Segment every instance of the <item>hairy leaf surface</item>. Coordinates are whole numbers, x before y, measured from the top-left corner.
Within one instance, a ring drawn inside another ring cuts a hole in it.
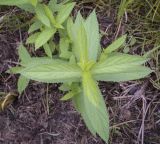
[[[126,54],[117,53],[111,55],[104,60],[98,63],[93,67],[92,72],[94,76],[97,80],[108,81],[115,81],[115,82],[131,80],[142,78],[146,76],[150,73],[152,72],[149,68],[141,66],[141,64],[145,63],[147,60],[146,58],[138,56],[134,56]]]
[[[46,64],[44,59],[43,63],[37,62],[36,64],[36,61],[32,63],[32,60],[30,63],[24,70],[20,72],[22,75],[30,79],[42,82],[51,83],[66,82],[79,81],[79,80],[81,76],[81,71],[79,67],[75,65],[73,65],[61,60],[46,60]]]
[[[109,119],[105,104],[104,100],[99,88],[98,87],[97,82],[94,80],[89,72],[84,72],[83,75],[83,80],[82,80],[84,95],[83,93],[84,100],[84,104],[85,110],[87,114],[88,118],[92,125],[94,130],[103,140],[107,142],[109,137]]]
[[[97,19],[95,9],[89,16],[85,22],[85,28],[87,36],[88,51],[89,59],[90,60],[96,61],[97,60],[97,56],[99,51],[100,45],[100,41],[99,28],[98,21]]]

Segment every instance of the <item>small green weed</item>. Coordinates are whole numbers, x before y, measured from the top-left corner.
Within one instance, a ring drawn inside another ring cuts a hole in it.
[[[111,81],[116,82],[132,80],[143,78],[153,71],[143,65],[149,58],[139,56],[135,56],[118,52],[116,51],[125,43],[127,35],[123,35],[102,51],[101,50],[99,28],[99,26],[95,11],[93,11],[85,20],[79,12],[74,22],[73,18],[68,18],[75,4],[67,1],[58,4],[53,0],[51,0],[48,5],[40,3],[36,0],[19,0],[13,2],[12,0],[0,1],[0,4],[18,5],[20,8],[26,9],[26,4],[30,6],[28,10],[35,13],[35,20],[29,29],[29,33],[33,33],[26,42],[35,44],[35,50],[43,46],[48,57],[31,57],[25,47],[21,44],[19,48],[20,66],[11,68],[9,71],[13,73],[21,74],[18,83],[18,89],[21,94],[28,84],[30,79],[33,80],[46,83],[62,83],[61,90],[69,92],[60,99],[63,100],[72,100],[76,108],[81,114],[88,128],[95,137],[97,133],[105,142],[108,142],[109,136],[109,118],[104,99],[98,86],[98,81]],[[57,31],[60,33],[59,54],[53,55],[53,52],[49,50],[51,45],[53,47],[52,39]]]

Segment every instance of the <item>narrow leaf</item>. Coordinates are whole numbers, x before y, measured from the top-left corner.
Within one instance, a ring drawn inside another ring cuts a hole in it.
[[[43,5],[44,7],[45,12],[47,16],[52,24],[53,25],[55,26],[56,25],[56,21],[52,11],[50,9],[47,5]]]
[[[71,91],[69,92],[60,99],[60,100],[65,101],[69,100],[70,99],[75,96],[76,92],[75,94],[73,91]]]
[[[68,18],[67,23],[67,32],[70,39],[71,39],[72,36],[72,32],[73,22],[72,18]]]
[[[48,57],[52,58],[52,51],[49,45],[49,43],[48,45],[47,43],[43,45],[45,52],[46,53]]]
[[[39,63],[37,58],[37,61],[34,62],[30,61],[30,64],[23,70],[19,73],[21,74],[27,78],[30,79],[42,82],[52,83],[65,82],[75,82],[79,81],[79,80],[81,76],[81,72],[80,68],[76,65],[70,64],[64,61],[60,60],[45,60],[44,58],[43,63],[40,59]]]
[[[117,50],[119,48],[125,43],[127,35],[124,35],[122,36],[116,40],[105,49],[104,48],[104,53],[106,53],[107,54]]]
[[[40,33],[41,32],[37,32],[33,34],[28,37],[26,41],[26,44],[33,44],[37,41],[36,40],[38,37]]]
[[[38,18],[45,26],[50,27],[51,27],[49,18],[47,17],[45,12],[44,7],[42,4],[38,4],[35,10]]]
[[[7,5],[11,6],[20,5],[28,3],[28,0],[0,0],[0,5]]]
[[[33,23],[30,27],[28,31],[29,34],[41,28],[42,27],[42,23],[39,21],[37,21]]]
[[[65,59],[69,59],[70,58],[72,54],[69,50],[69,40],[65,38],[61,38],[60,41],[60,47],[59,45],[60,49],[60,57]]]
[[[81,17],[80,13],[79,13],[73,26],[72,30],[72,34],[71,38],[73,43],[73,51],[78,61],[79,62],[84,63],[88,61],[88,57],[87,44],[87,37],[86,32],[84,26],[83,18]]]
[[[29,79],[26,78],[22,76],[20,76],[18,80],[18,91],[20,94],[25,90],[29,83]]]
[[[81,114],[84,121],[87,127],[94,136],[96,136],[96,130],[95,132],[94,127],[91,122],[86,111],[84,100],[85,98],[83,94],[83,90],[82,92],[73,97],[72,98],[74,105],[77,111],[81,113],[79,114]]]
[[[83,82],[84,100],[84,106],[89,119],[95,131],[104,141],[108,142],[109,136],[109,117],[106,108],[104,100],[99,88],[95,80],[94,80],[89,72],[85,72],[83,73],[83,77],[82,84]]]
[[[29,4],[19,4],[21,5],[16,5],[23,10],[24,10],[31,13],[35,13],[35,7],[33,5]]]
[[[16,74],[20,73],[20,71],[24,68],[22,67],[13,67],[6,71],[7,73]]]
[[[95,9],[89,16],[85,22],[85,28],[87,36],[88,51],[89,59],[90,60],[96,61],[97,59],[98,54],[100,46],[100,42],[99,29],[98,21],[97,19]]]
[[[30,4],[31,3],[35,8],[38,2],[38,0],[29,0]]]
[[[60,24],[61,24],[68,18],[76,3],[72,2],[74,3],[70,3],[63,5],[58,13],[57,18],[56,16],[56,21]]]
[[[98,63],[92,68],[92,72],[97,80],[108,81],[115,81],[115,82],[131,80],[142,78],[146,76],[153,71],[149,70],[151,69],[144,67],[140,65],[144,63],[149,59],[147,59],[143,57],[130,55],[126,54],[117,53],[111,55],[104,60]]]
[[[95,79],[99,81],[105,81],[120,82],[132,80],[135,80],[146,77],[147,76],[152,72],[153,72],[153,71],[146,67],[140,66],[135,66],[128,68],[128,70],[119,71],[115,72],[116,71],[111,72],[113,71],[107,72],[108,71],[104,72],[100,72],[100,70],[98,73],[98,70],[93,72],[94,76]]]
[[[56,30],[57,29],[51,28],[45,28],[38,36],[35,42],[35,49],[37,49],[41,47],[43,45],[48,42],[51,37],[55,34]]]
[[[22,63],[24,62],[25,63],[29,61],[30,61],[31,57],[27,50],[26,49],[23,45],[24,44],[20,44],[19,48],[18,46],[18,51],[19,57]]]

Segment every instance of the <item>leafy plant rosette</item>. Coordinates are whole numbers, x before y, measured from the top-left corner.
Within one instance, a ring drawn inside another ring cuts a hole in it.
[[[19,51],[21,62],[21,67],[14,67],[9,70],[13,73],[17,73],[21,75],[22,80],[25,86],[29,79],[41,82],[48,83],[62,83],[60,89],[68,93],[62,97],[61,100],[72,100],[74,104],[76,109],[80,112],[82,116],[84,121],[88,128],[95,137],[97,133],[105,142],[108,142],[109,136],[109,118],[104,99],[98,86],[98,81],[111,81],[116,82],[132,80],[143,78],[153,71],[142,65],[148,60],[144,57],[125,54],[116,51],[122,46],[126,39],[126,35],[124,35],[115,41],[109,46],[101,52],[100,40],[99,27],[95,11],[94,11],[88,16],[87,20],[83,18],[79,12],[74,22],[73,22],[72,18],[68,20],[67,31],[68,36],[71,42],[69,50],[71,54],[69,59],[63,59],[59,57],[55,57],[51,58],[45,57],[37,58],[39,57],[31,57],[28,53],[23,45],[19,46]]]

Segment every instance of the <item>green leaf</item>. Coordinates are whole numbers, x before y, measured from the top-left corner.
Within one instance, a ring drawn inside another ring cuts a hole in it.
[[[45,12],[44,7],[42,4],[38,4],[35,10],[38,18],[45,26],[50,27],[51,27],[49,18],[47,16]]]
[[[23,70],[23,67],[20,67],[16,66],[18,67],[13,67],[6,71],[8,73],[16,74],[20,73],[21,70]]]
[[[91,60],[96,61],[97,59],[98,51],[99,53],[100,43],[99,28],[98,21],[97,19],[95,9],[89,16],[85,22],[85,28],[87,35],[88,48],[89,60]]]
[[[133,66],[135,67],[131,67],[127,70],[116,71],[115,73],[115,71],[111,72],[113,71],[107,72],[96,72],[98,71],[93,72],[94,74],[94,78],[99,81],[107,81],[120,82],[132,80],[135,80],[146,77],[148,75],[152,72],[154,72],[148,68],[140,66]]]
[[[37,32],[33,34],[28,37],[26,41],[26,44],[33,44],[37,41],[36,40],[40,34],[40,32]]]
[[[74,97],[77,93],[76,93],[72,91],[69,92],[60,99],[60,100],[65,101],[66,101]]]
[[[79,62],[84,63],[88,61],[88,57],[87,44],[87,38],[86,31],[85,31],[83,18],[82,18],[80,13],[79,13],[73,26],[72,31],[72,35],[71,37],[73,45],[73,51],[78,61]]]
[[[52,11],[50,9],[47,5],[44,5],[44,9],[46,14],[50,21],[53,25],[56,25],[56,21],[54,16],[53,15]]]
[[[84,121],[87,127],[94,136],[96,136],[96,131],[95,131],[93,126],[90,120],[86,111],[84,100],[85,98],[83,94],[83,90],[82,92],[73,97],[72,98],[74,105],[77,111],[81,113],[79,114],[81,114]]]
[[[57,0],[50,0],[48,5],[49,7],[52,11],[53,12],[57,12],[59,8],[59,5],[57,4]]]
[[[31,3],[35,8],[38,2],[38,0],[29,0],[30,4]]]
[[[33,5],[29,4],[23,4],[19,5],[16,5],[23,10],[24,10],[31,13],[35,13],[35,9]]]
[[[84,95],[83,93],[84,101],[84,106],[86,113],[88,116],[89,121],[90,121],[92,126],[93,126],[95,132],[106,142],[108,142],[109,136],[109,117],[106,108],[104,100],[99,88],[98,89],[98,85],[95,80],[94,80],[89,72],[84,72],[83,75],[83,80],[82,80]]]
[[[45,52],[46,53],[48,57],[52,58],[52,51],[49,45],[49,43],[48,45],[47,43],[43,45]]]
[[[29,65],[23,70],[19,73],[21,74],[27,78],[30,79],[42,82],[50,83],[67,82],[75,82],[79,81],[81,76],[81,72],[80,68],[76,65],[70,64],[67,62],[60,60],[45,60],[44,58],[43,62],[41,59],[39,62],[37,58],[37,61],[34,62],[30,61]]]
[[[41,22],[37,20],[37,21],[34,22],[29,28],[28,32],[29,34],[41,28],[42,27],[42,23]]]
[[[48,5],[50,9],[51,9],[53,13],[60,11],[63,5],[70,1],[71,0],[64,0],[59,3],[58,2],[60,1],[54,0],[50,0]]]
[[[29,61],[25,63],[23,63],[23,66],[26,67],[32,67],[42,64],[46,64],[54,62],[52,61],[54,60],[47,57],[32,57],[31,61]]]
[[[45,28],[38,36],[35,42],[35,48],[36,50],[49,41],[50,38],[55,34],[56,30],[57,29],[51,28]]]
[[[60,41],[60,57],[65,59],[69,59],[70,58],[72,54],[69,50],[69,40],[65,38],[61,38]]]
[[[53,26],[55,26],[57,28],[62,28],[63,30],[63,26],[61,24],[57,23],[53,14],[49,7],[46,5],[44,5],[44,8],[45,12]]]
[[[126,54],[117,53],[111,55],[104,60],[98,63],[92,68],[92,72],[94,76],[97,80],[106,81],[112,81],[117,82],[122,81],[133,80],[145,77],[146,76],[152,72],[150,69],[145,67],[141,66],[141,64],[145,63],[148,59],[138,56],[134,56]]]
[[[6,5],[13,6],[20,5],[28,3],[28,0],[0,0],[0,5]]]
[[[127,35],[124,35],[122,36],[116,40],[105,49],[104,48],[104,53],[107,54],[117,50],[119,48],[125,43]]]
[[[56,49],[56,44],[52,41],[54,40],[50,39],[48,45],[49,43],[50,50],[51,48],[52,54]]]
[[[69,17],[67,21],[67,32],[70,39],[71,39],[72,35],[72,32],[73,22],[72,18]]]
[[[22,76],[20,76],[18,80],[18,91],[20,94],[25,90],[29,83],[29,79],[26,78]]]
[[[60,24],[61,24],[68,18],[76,3],[72,2],[74,3],[69,3],[62,6],[58,13],[57,18],[56,16],[56,21]]]
[[[63,83],[59,88],[59,90],[63,91],[67,92],[65,91],[70,91],[71,89],[71,87],[67,84],[69,83]]]
[[[18,51],[19,57],[22,63],[25,63],[31,60],[31,56],[30,55],[26,49],[23,45],[24,44],[20,44],[19,48],[18,46]]]

